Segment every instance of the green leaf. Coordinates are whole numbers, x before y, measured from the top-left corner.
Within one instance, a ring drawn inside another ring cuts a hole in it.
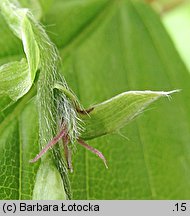
[[[15,107],[8,112],[5,118],[1,121],[0,126],[0,170],[1,174],[0,179],[0,199],[31,199],[32,197],[35,180],[35,176],[39,165],[39,163],[37,163],[32,166],[28,163],[33,154],[38,152],[38,125],[35,123],[38,121],[38,117],[35,102],[33,99],[29,104],[26,105],[28,98],[23,98]]]
[[[107,7],[85,28],[65,47],[61,51],[64,63],[62,68],[68,82],[79,97],[85,108],[90,106],[127,90],[142,90],[149,89],[157,91],[161,90],[182,89],[180,93],[174,96],[172,101],[160,100],[153,108],[134,121],[125,128],[114,134],[94,139],[88,143],[102,152],[107,159],[109,170],[105,169],[101,161],[89,152],[78,146],[74,161],[74,172],[70,177],[72,181],[73,197],[77,199],[182,199],[188,199],[190,195],[189,175],[188,168],[190,160],[189,155],[189,124],[190,120],[189,111],[190,107],[189,100],[189,87],[190,79],[187,71],[159,18],[148,6],[141,3],[130,1],[111,1]],[[61,27],[61,22],[57,22],[56,26]],[[60,21],[62,16],[60,13]]]
[[[70,175],[74,199],[189,199],[190,194],[189,175],[188,168],[190,164],[189,151],[190,129],[189,75],[157,15],[153,12],[149,6],[138,2],[123,0],[119,1],[85,0],[77,1],[71,0],[67,1],[57,0],[52,2],[45,7],[45,11],[42,21],[54,42],[58,45],[61,56],[64,60],[62,67],[63,73],[74,91],[79,97],[85,108],[125,91],[150,89],[156,91],[168,91],[172,89],[183,89],[180,93],[175,95],[171,101],[163,99],[157,102],[151,110],[144,112],[141,116],[126,127],[114,133],[88,141],[90,145],[101,150],[108,162],[109,170],[105,169],[100,160],[90,153],[79,147],[74,156],[74,173]],[[0,126],[1,130],[0,139],[0,167],[2,175],[0,179],[0,199],[31,199],[34,182],[39,164],[31,164],[27,163],[32,157],[38,153],[38,145],[34,138],[38,131],[37,119],[32,121],[37,112],[32,94],[22,99],[2,112],[0,116]],[[22,55],[21,45],[18,40],[12,37],[7,30],[2,32],[0,42],[1,46],[5,39],[4,33],[13,40],[8,40],[6,46],[0,50],[0,62],[5,63],[9,60],[18,61]],[[60,188],[64,189],[54,165],[48,170],[46,164],[42,164],[35,187],[34,198],[39,197],[39,191],[45,191],[51,179],[47,178],[47,186],[41,184],[40,178],[49,172],[55,177]],[[17,137],[22,137],[27,147],[33,149],[20,151],[23,146]],[[0,105],[5,104],[10,98],[4,98],[0,101]],[[22,195],[23,188],[29,189],[24,192],[27,196]],[[24,164],[22,158],[29,154]],[[21,165],[27,166],[27,172],[23,169]],[[18,121],[25,112],[23,121]],[[56,7],[62,12],[56,14]],[[58,198],[54,192],[51,198]],[[76,11],[71,17],[71,11]],[[17,130],[22,126],[22,132]],[[57,195],[64,197],[65,193]],[[56,166],[60,166],[58,159]],[[0,24],[3,22],[0,16]],[[23,177],[27,174],[27,180]],[[55,27],[49,26],[54,23]],[[78,9],[81,3],[83,6]]]
[[[65,0],[63,1],[60,0],[56,1],[52,1],[52,3],[48,5],[46,0],[46,7],[50,6],[49,7],[49,10],[46,11],[46,16],[44,17],[44,21],[48,23],[49,23],[53,24],[49,27],[49,31],[54,32],[56,31],[56,35],[50,33],[51,38],[53,39],[58,47],[65,47],[69,44],[74,40],[76,35],[80,35],[80,34],[86,27],[87,26],[106,8],[109,2],[109,0],[83,0],[75,1]],[[64,20],[64,22],[61,21]]]
[[[23,44],[23,48],[27,59],[24,59],[19,62],[11,62],[4,65],[0,67],[0,96],[4,95],[9,96],[12,101],[16,101],[28,92],[32,85],[39,65],[39,50],[34,34],[31,24],[27,16],[28,10],[19,8],[16,7],[7,0],[1,0],[0,6],[1,12],[5,19],[7,23],[16,36],[21,40]]]
[[[16,101],[17,100],[21,97],[28,92],[28,86],[30,86],[30,79],[28,76],[28,65],[24,58],[22,61],[18,62],[13,62],[6,64],[2,65],[0,68],[0,81],[0,95],[8,95],[11,99]],[[23,82],[23,86],[22,84]]]
[[[64,187],[63,182],[61,176],[56,167],[55,164],[52,163],[52,160],[45,159],[41,164],[37,173],[35,186],[34,188],[33,195],[33,199],[36,200],[65,200],[67,196],[66,196]]]
[[[112,133],[120,129],[130,122],[136,117],[140,114],[142,114],[143,110],[149,106],[153,102],[161,97],[165,96],[170,97],[168,95],[176,91],[170,92],[164,92],[142,91],[130,91],[118,95],[110,99],[92,107],[91,106],[92,111],[87,115],[81,115],[81,119],[82,119],[85,125],[85,131],[81,134],[82,138],[86,140],[98,137],[104,135]]]

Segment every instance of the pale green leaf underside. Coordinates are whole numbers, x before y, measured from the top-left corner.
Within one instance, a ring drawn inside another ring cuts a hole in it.
[[[58,171],[56,167],[52,162],[52,160],[49,160],[46,156],[46,160],[42,160],[44,161],[42,162],[37,173],[35,186],[33,192],[33,199],[36,200],[65,200],[67,196],[66,195],[64,191],[65,191],[63,184],[63,182],[59,172]]]
[[[17,37],[22,41],[23,47],[26,57],[27,58],[22,60],[18,62],[17,61],[8,63],[0,67],[0,96],[4,95],[10,97],[12,101],[16,101],[29,91],[33,83],[35,76],[37,70],[39,65],[39,49],[35,39],[34,32],[33,32],[31,24],[27,15],[28,11],[27,9],[21,9],[16,7],[7,0],[2,0],[0,3],[1,12],[5,19],[8,25]],[[5,44],[6,46],[6,41]]]
[[[137,116],[142,113],[145,108],[160,97],[169,96],[169,94],[176,91],[170,92],[165,92],[143,91],[128,91],[130,92],[125,92],[114,97],[104,102],[94,106],[92,112],[88,115],[81,115],[81,119],[82,119],[85,125],[85,130],[82,134],[82,138],[86,140],[94,138],[111,133],[115,132],[129,123]]]
[[[0,96],[5,95],[9,96],[12,100],[17,100],[22,96],[27,93],[31,84],[30,79],[28,75],[28,65],[25,59],[21,60],[23,61],[17,62],[12,62],[1,66],[0,69]]]

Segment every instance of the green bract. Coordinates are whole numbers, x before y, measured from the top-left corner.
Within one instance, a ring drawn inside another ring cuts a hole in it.
[[[130,92],[125,92],[110,99],[100,104],[93,106],[92,112],[90,112],[90,116],[86,115],[81,116],[81,119],[85,122],[86,129],[82,135],[82,138],[86,140],[98,137],[104,135],[108,134],[113,133],[132,121],[134,118],[143,112],[145,108],[153,102],[161,97],[167,96],[176,91],[170,92],[164,92],[142,91],[128,91]]]

